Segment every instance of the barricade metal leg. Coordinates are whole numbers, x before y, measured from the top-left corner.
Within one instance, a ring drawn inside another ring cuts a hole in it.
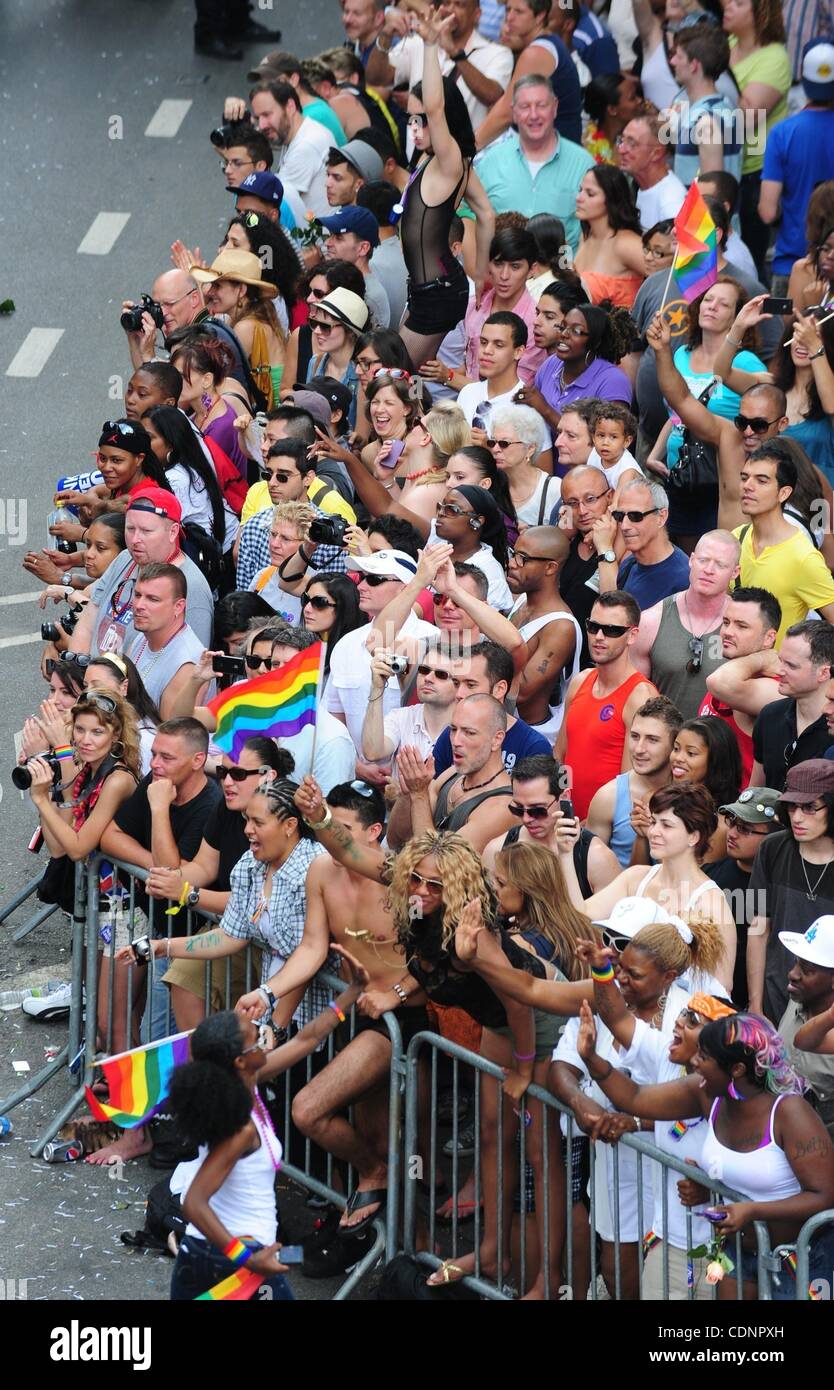
[[[45,904],[25,923],[12,934],[12,941],[17,944],[24,939],[58,910],[58,904]]]
[[[44,877],[43,871],[34,878],[7,903],[0,907],[0,925],[13,914],[31,894],[35,892]]]

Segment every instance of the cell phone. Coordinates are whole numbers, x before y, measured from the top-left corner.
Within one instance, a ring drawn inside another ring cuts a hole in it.
[[[559,807],[560,811],[564,817],[571,819],[575,819],[575,813],[572,800],[568,799],[561,799],[559,802]]]
[[[404,448],[404,441],[400,440],[394,440],[385,459],[382,460],[381,466],[388,468],[394,468],[399,460]]]
[[[213,656],[212,670],[217,674],[222,674],[241,675],[245,674],[245,662],[243,657],[220,655]]]
[[[793,313],[793,300],[789,298],[768,297],[764,299],[762,306],[762,313],[780,316],[787,316]]]
[[[281,1264],[291,1265],[296,1264],[301,1264],[304,1259],[304,1253],[303,1246],[299,1245],[290,1245],[286,1246],[282,1246],[277,1253],[278,1258]]]
[[[700,1214],[709,1221],[715,1224],[719,1224],[727,1219],[727,1213],[713,1208],[705,1208]]]

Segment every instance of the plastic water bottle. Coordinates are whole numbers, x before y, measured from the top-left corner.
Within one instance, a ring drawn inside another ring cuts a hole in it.
[[[79,1159],[83,1153],[83,1146],[77,1141],[53,1141],[45,1145],[43,1151],[43,1160],[49,1163],[71,1162]]]
[[[0,1115],[0,1138],[5,1138],[9,1136],[13,1133],[13,1128],[12,1121],[6,1116]]]
[[[22,1002],[27,998],[34,997],[39,998],[44,997],[63,987],[67,981],[59,980],[48,980],[44,984],[20,990],[13,990],[0,993],[0,1011],[10,1011],[21,1006]]]

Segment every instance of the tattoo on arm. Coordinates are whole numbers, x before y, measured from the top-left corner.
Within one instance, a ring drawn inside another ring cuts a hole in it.
[[[330,827],[330,833],[332,838],[345,852],[353,861],[358,861],[360,856],[351,833],[344,827],[335,825]]]
[[[797,1144],[792,1155],[795,1160],[818,1154],[830,1155],[833,1147],[830,1139],[814,1135],[811,1139]]]
[[[549,659],[545,659],[540,663],[536,669],[539,674],[544,674],[548,671],[550,663]]]
[[[195,946],[213,947],[219,944],[222,939],[221,933],[216,931],[203,935],[194,936],[188,939],[185,950],[189,953],[193,953]]]

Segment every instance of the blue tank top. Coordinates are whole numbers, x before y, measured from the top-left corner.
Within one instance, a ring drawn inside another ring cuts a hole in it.
[[[555,126],[559,134],[581,146],[582,138],[582,94],[578,71],[564,42],[554,34],[542,34],[530,47],[547,45],[552,48],[556,66],[550,77],[550,83],[558,104]]]
[[[630,774],[626,772],[618,775],[615,780],[615,804],[612,822],[612,830],[609,844],[612,851],[623,868],[629,867],[633,847],[636,836],[630,821],[631,801],[629,781]]]

